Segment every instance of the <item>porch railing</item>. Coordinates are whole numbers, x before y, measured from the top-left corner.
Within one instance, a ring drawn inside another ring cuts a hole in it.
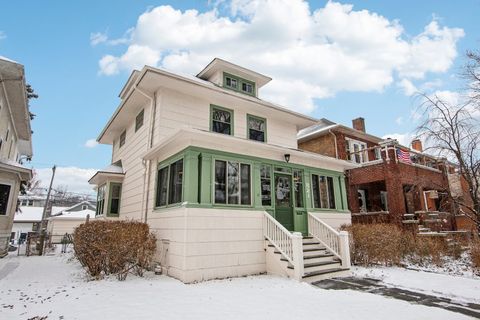
[[[350,261],[349,238],[348,232],[344,231],[339,232],[334,229],[318,218],[311,213],[308,213],[308,233],[319,241],[331,252],[336,256],[341,259],[342,268],[346,269],[350,268]]]
[[[263,228],[264,236],[294,267],[295,278],[299,280],[303,277],[304,272],[303,253],[303,238],[301,233],[296,232],[292,233],[289,231],[268,213],[264,211],[263,224]]]

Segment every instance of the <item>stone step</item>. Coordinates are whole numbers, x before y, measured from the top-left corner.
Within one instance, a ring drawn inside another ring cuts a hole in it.
[[[302,278],[302,281],[307,282],[312,284],[318,282],[322,280],[328,279],[336,277],[348,276],[351,274],[349,270],[344,269],[340,268],[328,268],[330,269],[318,270],[320,271],[306,272],[305,274]]]
[[[440,219],[425,219],[424,222],[427,223],[441,223],[442,220]]]
[[[419,222],[419,220],[402,220],[402,223],[407,224],[418,224]]]

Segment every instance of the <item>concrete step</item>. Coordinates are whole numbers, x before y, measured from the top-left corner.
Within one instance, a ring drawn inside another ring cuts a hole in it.
[[[424,222],[427,223],[441,223],[442,220],[440,219],[425,219]]]
[[[351,274],[350,270],[343,269],[339,268],[328,268],[330,269],[325,269],[323,270],[305,273],[306,274],[302,277],[302,281],[313,284],[322,280],[338,277],[343,277],[350,276]]]
[[[418,228],[419,232],[429,232],[432,230],[429,228],[424,228],[426,227],[420,228],[421,227]]]
[[[419,222],[419,220],[402,220],[402,223],[407,224],[418,224]]]
[[[331,261],[327,261],[312,263],[305,263],[304,266],[304,272],[307,273],[311,273],[328,269],[339,268],[341,267],[341,261],[332,260]],[[293,266],[289,265],[291,266],[288,266],[289,269],[293,269]]]

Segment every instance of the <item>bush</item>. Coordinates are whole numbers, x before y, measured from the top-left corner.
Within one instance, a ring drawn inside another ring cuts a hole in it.
[[[480,239],[478,235],[475,235],[471,242],[470,247],[470,249],[472,264],[473,269],[475,270],[477,274],[480,274]]]
[[[133,272],[142,277],[145,268],[146,269],[150,266],[156,247],[156,239],[154,235],[150,233],[148,224],[139,222],[129,221],[94,221],[79,225],[75,230],[73,243],[75,255],[79,261],[87,270],[90,275],[98,279],[104,275],[115,274],[119,280],[125,280],[129,272]]]

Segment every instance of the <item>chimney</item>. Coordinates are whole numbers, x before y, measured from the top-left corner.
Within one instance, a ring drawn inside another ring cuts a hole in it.
[[[420,139],[414,139],[411,143],[412,150],[413,149],[417,151],[422,152],[423,152],[423,148],[422,143]]]
[[[357,118],[352,120],[352,127],[357,130],[364,132],[366,132],[365,127],[365,121],[363,117],[359,117]]]

